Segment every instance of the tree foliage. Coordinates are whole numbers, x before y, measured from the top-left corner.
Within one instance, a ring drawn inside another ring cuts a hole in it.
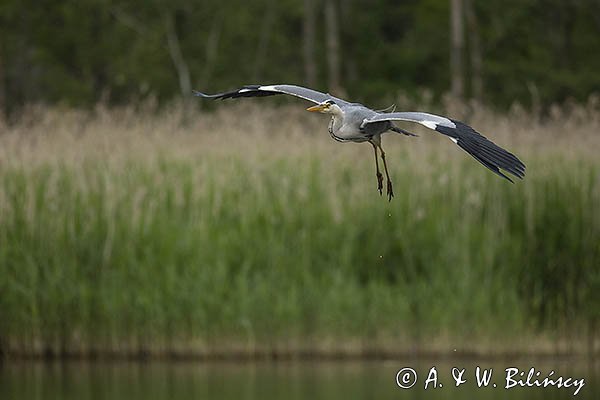
[[[197,0],[193,1],[139,0],[2,0],[0,7],[0,106],[8,113],[32,102],[57,103],[86,107],[102,100],[115,104],[133,101],[152,95],[162,101],[186,94],[185,73],[193,87],[209,91],[225,89],[251,83],[306,83],[305,29],[304,20],[307,3],[314,7],[315,24],[312,47],[315,80],[319,89],[329,88],[327,27],[323,3],[295,0]],[[482,64],[476,69],[467,54],[463,55],[466,97],[473,96],[474,74],[480,79],[484,101],[503,107],[517,101],[528,104],[533,98],[547,104],[573,98],[582,100],[600,88],[600,0],[472,0],[467,3],[477,23],[465,30],[465,53],[472,51],[476,34]],[[339,36],[340,85],[348,95],[363,101],[394,97],[401,91],[410,95],[427,88],[439,95],[450,90],[450,0],[328,0],[336,2]]]

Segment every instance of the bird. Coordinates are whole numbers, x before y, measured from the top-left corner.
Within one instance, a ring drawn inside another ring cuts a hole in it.
[[[208,94],[194,90],[192,95],[213,100],[248,97],[261,97],[277,95],[291,95],[311,102],[315,104],[305,110],[312,112],[317,112],[331,115],[328,131],[331,137],[338,142],[370,143],[374,151],[378,194],[383,195],[383,177],[379,166],[378,151],[383,164],[386,180],[386,194],[389,202],[394,197],[393,186],[390,177],[385,152],[382,146],[381,137],[384,133],[391,132],[413,137],[418,136],[395,125],[394,122],[399,121],[420,124],[447,137],[488,169],[500,177],[514,183],[512,179],[500,170],[503,170],[521,179],[525,176],[526,165],[513,154],[495,144],[468,125],[458,120],[423,112],[396,112],[390,109],[380,110],[373,110],[359,103],[353,103],[322,92],[300,86],[287,84],[276,84],[272,85],[246,85],[234,90],[213,94]]]

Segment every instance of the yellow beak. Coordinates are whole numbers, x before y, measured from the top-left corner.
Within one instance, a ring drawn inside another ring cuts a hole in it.
[[[308,108],[305,110],[312,112],[319,112],[325,109],[325,106],[320,104]]]

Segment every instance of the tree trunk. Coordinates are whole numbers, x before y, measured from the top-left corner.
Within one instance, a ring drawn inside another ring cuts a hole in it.
[[[221,17],[214,19],[208,36],[206,41],[205,56],[205,61],[201,76],[200,85],[204,87],[208,88],[208,83],[211,77],[217,54],[221,33]]]
[[[467,23],[469,35],[470,65],[471,63],[471,84],[472,96],[477,102],[481,102],[483,97],[482,57],[478,22],[476,14],[473,7],[473,0],[465,0],[465,7]]]
[[[337,9],[337,2],[334,0],[326,0],[325,5],[326,31],[327,41],[328,78],[329,82],[328,86],[330,91],[339,95],[342,90],[340,80],[340,56],[339,33]]]
[[[464,79],[463,62],[464,40],[463,5],[461,0],[451,0],[451,45],[450,56],[451,78],[451,89],[452,95],[456,98],[462,98],[464,94]]]
[[[177,72],[181,94],[184,98],[189,98],[191,95],[191,79],[189,69],[181,51],[179,39],[176,32],[175,23],[173,15],[169,13],[166,17],[166,27],[167,45],[171,59]]]
[[[263,19],[261,23],[261,29],[258,44],[255,53],[255,58],[252,71],[252,77],[254,82],[259,82],[262,78],[262,73],[265,59],[268,59],[268,48],[276,15],[275,12],[276,8],[272,1],[266,4],[266,9],[263,14]]]
[[[307,86],[312,87],[316,86],[316,71],[317,73],[315,58],[315,40],[316,36],[315,27],[315,13],[314,0],[304,0],[304,10],[303,33],[303,49],[304,63],[305,81]]]
[[[4,66],[3,49],[1,41],[0,43],[0,128],[2,125],[2,123],[6,115],[7,108],[6,107],[6,90],[5,81]],[[0,357],[1,359],[1,352]]]

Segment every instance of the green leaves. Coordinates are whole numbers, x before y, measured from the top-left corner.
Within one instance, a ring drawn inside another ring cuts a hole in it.
[[[88,107],[100,101],[118,104],[153,96],[165,101],[181,96],[179,74],[188,69],[193,87],[214,91],[251,83],[305,82],[303,63],[303,8],[301,2],[289,0],[179,2],[129,0],[125,1],[100,0],[48,2],[47,7],[36,2],[8,0],[0,5],[0,70],[6,110],[13,111],[30,102],[60,103]],[[600,69],[600,43],[597,39],[599,10],[596,2],[542,1],[538,0],[494,2],[472,0],[481,46],[483,92],[487,102],[506,108],[516,101],[525,104],[540,102],[545,105],[573,98],[583,101],[600,86],[596,71]],[[436,98],[449,90],[449,6],[447,2],[434,0],[405,2],[381,1],[340,1],[341,83],[351,98],[367,102],[379,102],[402,93],[415,97],[424,89],[431,89]],[[327,55],[322,2],[316,2],[315,63],[318,89],[327,89]],[[181,55],[175,66],[167,41],[166,19],[172,19]],[[464,54],[467,77],[474,73],[469,54]]]

